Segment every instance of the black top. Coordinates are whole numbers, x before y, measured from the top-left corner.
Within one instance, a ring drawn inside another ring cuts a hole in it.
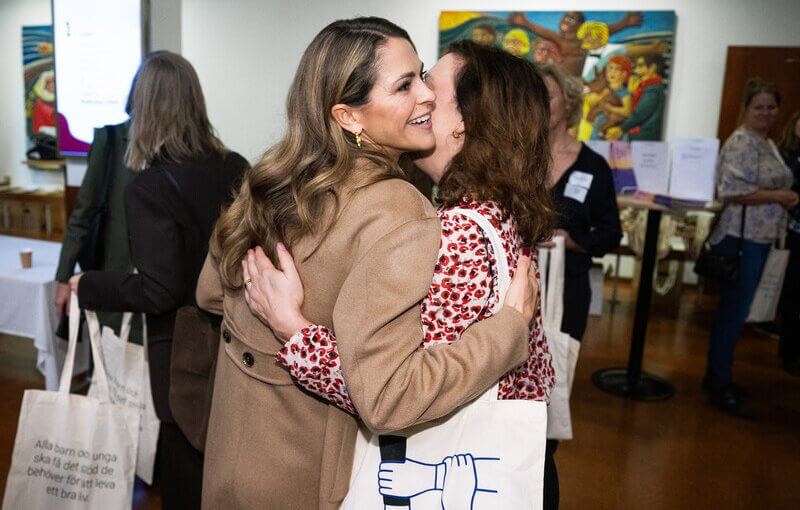
[[[610,252],[619,246],[622,235],[615,189],[611,170],[604,158],[583,144],[576,160],[565,172],[551,190],[551,194],[557,215],[556,227],[566,230],[575,242],[584,249],[586,253],[567,250],[565,273],[570,276],[588,272],[592,265],[591,257],[600,257]]]
[[[783,154],[785,162],[792,172],[794,177],[794,183],[792,187],[793,191],[800,193],[800,151],[792,151]],[[800,205],[791,210],[790,213],[790,229],[799,233],[800,233]]]
[[[125,205],[132,262],[139,274],[120,271],[90,271],[84,274],[79,283],[79,300],[82,307],[94,310],[141,312],[147,313],[149,342],[171,340],[176,310],[182,306],[195,303],[195,290],[200,271],[207,254],[209,239],[222,207],[230,201],[248,163],[242,156],[233,151],[223,156],[215,155],[205,159],[182,163],[155,163],[135,177],[125,190]],[[169,172],[181,190],[180,196],[164,172]]]

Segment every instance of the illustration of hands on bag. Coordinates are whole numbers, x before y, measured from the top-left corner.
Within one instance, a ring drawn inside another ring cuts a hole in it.
[[[378,475],[379,492],[384,497],[409,500],[404,506],[411,508],[411,499],[422,494],[432,491],[441,491],[441,506],[442,510],[473,509],[476,492],[497,493],[497,490],[479,485],[479,471],[491,468],[491,464],[500,460],[496,457],[476,457],[468,453],[445,457],[442,461],[436,464],[430,464],[411,459],[387,461],[381,462]],[[396,508],[396,503],[391,506]]]

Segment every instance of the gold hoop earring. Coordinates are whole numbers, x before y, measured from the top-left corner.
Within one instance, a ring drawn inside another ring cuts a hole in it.
[[[357,132],[356,134],[355,132],[355,138],[358,148],[362,148],[362,145],[361,132]]]

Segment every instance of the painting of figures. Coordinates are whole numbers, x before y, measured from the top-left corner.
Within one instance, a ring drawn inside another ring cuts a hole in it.
[[[55,110],[55,85],[52,26],[22,26],[22,48],[23,52],[26,129],[27,151],[30,152],[29,157],[44,159],[55,157],[56,135]]]
[[[588,11],[496,12],[446,11],[441,13],[439,28],[439,51],[442,55],[451,43],[468,38],[478,43],[498,46],[517,56],[534,62],[560,65],[583,83],[585,94],[581,120],[573,129],[580,140],[661,140],[663,136],[663,120],[671,71],[676,17],[674,11]]]

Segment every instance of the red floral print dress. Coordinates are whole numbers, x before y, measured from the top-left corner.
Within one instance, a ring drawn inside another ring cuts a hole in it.
[[[438,261],[434,269],[433,280],[427,296],[420,305],[423,334],[420,348],[425,349],[441,344],[449,344],[457,340],[470,325],[492,315],[491,310],[501,297],[492,292],[496,288],[497,278],[493,248],[480,227],[470,219],[446,207],[436,210],[442,226]],[[287,367],[299,386],[356,416],[357,412],[349,397],[342,373],[334,332],[324,326],[312,325],[297,332],[284,346],[276,357],[279,363]],[[506,374],[499,383],[498,398],[502,400],[517,399],[547,401],[556,379],[543,329],[541,315],[538,310],[530,331],[530,355],[526,362]],[[513,218],[494,202],[465,201],[458,207],[476,210],[490,221],[502,238],[512,277],[523,245]],[[536,277],[541,277],[536,267]]]

